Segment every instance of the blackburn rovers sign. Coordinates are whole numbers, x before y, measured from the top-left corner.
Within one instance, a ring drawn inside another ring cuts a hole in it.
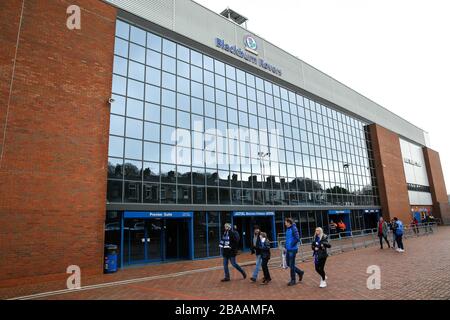
[[[268,63],[261,58],[258,58],[258,45],[255,39],[251,35],[244,36],[245,51],[235,45],[230,45],[222,39],[218,38],[215,39],[216,47],[228,52],[238,57],[254,64],[279,76],[282,76],[282,71],[278,68]]]

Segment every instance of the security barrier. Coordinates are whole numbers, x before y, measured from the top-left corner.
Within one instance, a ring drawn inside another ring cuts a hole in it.
[[[349,251],[376,245],[380,245],[377,228],[369,229],[342,232],[327,236],[331,247],[328,251],[329,255],[333,255]],[[404,230],[403,239],[430,235],[437,231],[438,224],[435,221],[430,223],[422,223],[415,226],[404,226]],[[312,258],[311,241],[312,243],[314,237],[307,237],[305,238],[301,238],[298,247],[298,252],[297,256],[302,262]],[[285,267],[284,256],[283,252],[285,243],[285,236],[280,234],[278,237],[277,246],[280,251],[280,255],[283,267]],[[388,235],[388,241],[392,244],[393,239],[392,230],[389,230]]]

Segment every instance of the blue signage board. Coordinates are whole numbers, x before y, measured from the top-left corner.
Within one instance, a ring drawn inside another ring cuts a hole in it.
[[[244,217],[261,216],[273,216],[276,214],[273,212],[233,212],[233,217]]]
[[[192,218],[193,216],[193,212],[141,212],[128,211],[124,212],[124,218],[127,219],[135,218],[136,219],[141,219],[162,218]]]
[[[329,210],[328,213],[330,215],[345,214],[350,214],[351,212],[351,210]]]

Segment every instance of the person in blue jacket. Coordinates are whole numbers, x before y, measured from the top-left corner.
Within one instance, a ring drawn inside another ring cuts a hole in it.
[[[395,230],[396,241],[397,243],[398,248],[397,251],[400,252],[404,252],[404,248],[402,239],[403,235],[404,227],[402,221],[401,221],[396,217],[394,217],[394,222],[397,226]]]
[[[296,273],[299,277],[299,282],[302,281],[303,275],[304,275],[304,271],[295,266],[295,261],[296,255],[298,251],[298,245],[300,238],[299,232],[295,224],[291,218],[285,218],[286,236],[285,248],[286,254],[286,262],[290,269],[291,279],[287,286],[292,286],[296,284]]]

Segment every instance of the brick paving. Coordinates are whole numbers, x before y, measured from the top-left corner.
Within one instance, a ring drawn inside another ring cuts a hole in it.
[[[243,279],[235,270],[231,270],[232,281],[225,283],[220,282],[224,272],[220,269],[211,270],[173,277],[83,291],[78,291],[42,298],[49,299],[162,299],[184,300],[188,299],[251,300],[285,299],[289,300],[300,299],[340,299],[344,300],[361,299],[450,299],[450,227],[441,227],[432,235],[405,240],[405,253],[398,253],[391,249],[380,250],[378,246],[360,249],[332,256],[327,260],[328,288],[318,289],[319,277],[315,272],[311,261],[299,262],[298,266],[306,271],[303,282],[293,287],[286,287],[289,277],[289,271],[280,268],[278,262],[273,263],[271,271],[273,281],[268,286],[262,286]],[[158,275],[221,265],[221,259],[212,259],[128,269],[119,273],[85,280],[84,285],[154,275]],[[381,269],[381,290],[367,290],[366,282],[369,276],[366,272],[368,265],[378,265]],[[6,295],[8,288],[0,290],[0,294],[9,297],[21,291],[10,288]],[[238,261],[250,261],[251,257],[247,254],[239,256]],[[249,276],[253,269],[252,265],[244,267]],[[22,291],[36,292],[37,288]]]

